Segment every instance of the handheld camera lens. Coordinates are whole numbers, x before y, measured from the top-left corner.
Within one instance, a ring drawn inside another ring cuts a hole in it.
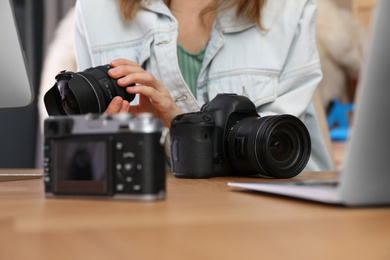
[[[85,114],[89,113],[100,114],[104,113],[111,101],[115,96],[119,96],[130,102],[134,99],[135,95],[126,92],[126,88],[120,87],[117,83],[117,79],[111,78],[108,74],[109,69],[111,68],[109,64],[87,69],[84,71],[75,73],[67,71],[63,71],[56,76],[56,83],[45,95],[44,100],[47,111],[49,115],[66,115]]]

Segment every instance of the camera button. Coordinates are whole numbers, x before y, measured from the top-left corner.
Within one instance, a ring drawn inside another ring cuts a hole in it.
[[[118,150],[122,150],[123,148],[123,143],[119,142],[117,142],[116,145],[116,149]]]
[[[204,115],[203,118],[203,120],[207,122],[212,120],[212,118],[208,115]]]
[[[129,163],[125,163],[124,165],[124,169],[129,172],[133,169],[133,164]]]
[[[131,152],[126,152],[122,154],[123,158],[127,159],[128,158],[135,158],[135,153]]]
[[[213,155],[213,161],[215,164],[219,164],[221,162],[221,158],[222,159],[220,154],[216,153]]]
[[[116,186],[116,190],[119,191],[123,191],[124,189],[124,184],[117,184]]]
[[[116,163],[116,168],[119,172],[122,168],[122,165],[119,163],[117,165]]]

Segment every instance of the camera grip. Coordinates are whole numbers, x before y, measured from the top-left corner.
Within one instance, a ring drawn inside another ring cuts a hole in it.
[[[178,125],[173,129],[171,129],[171,136],[173,137],[171,145],[171,165],[173,174],[177,177],[188,178],[208,178],[213,176],[213,149],[214,151],[213,142],[214,124],[206,125],[208,124],[201,124],[203,125],[192,126],[188,129],[187,125]]]

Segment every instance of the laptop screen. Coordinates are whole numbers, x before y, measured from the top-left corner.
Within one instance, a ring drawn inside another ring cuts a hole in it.
[[[0,108],[9,108],[26,106],[32,103],[33,97],[33,89],[28,76],[28,72],[25,57],[21,43],[11,1],[12,0],[2,0],[0,3],[0,81]]]
[[[370,40],[357,94],[356,103],[356,109],[353,116],[352,129],[347,151],[345,164],[341,176],[341,181],[343,188],[343,194],[350,201],[354,200],[363,201],[366,194],[371,194],[376,196],[376,198],[369,198],[376,201],[390,200],[390,194],[388,186],[390,182],[389,166],[390,142],[390,122],[389,118],[390,104],[389,100],[390,92],[390,1],[386,0],[382,0],[377,3],[376,13],[372,24]]]

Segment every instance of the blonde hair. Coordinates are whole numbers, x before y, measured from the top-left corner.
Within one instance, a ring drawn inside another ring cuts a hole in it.
[[[245,17],[250,20],[256,22],[259,28],[263,29],[261,25],[261,13],[264,6],[266,0],[218,0],[215,4],[211,5],[207,8],[202,11],[201,16],[209,12],[213,12],[218,10],[221,6],[223,10],[227,10],[236,7],[236,17]],[[141,7],[142,0],[118,0],[119,7],[123,18],[125,21],[129,21],[133,19],[136,14]],[[169,7],[172,0],[163,0],[165,4]]]

